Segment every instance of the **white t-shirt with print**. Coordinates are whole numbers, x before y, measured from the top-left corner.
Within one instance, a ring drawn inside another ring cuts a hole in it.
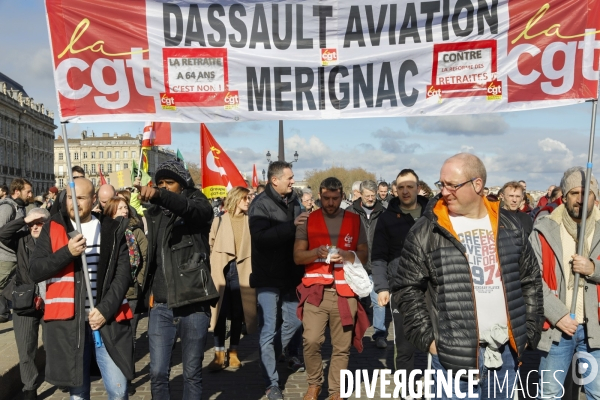
[[[471,270],[477,313],[478,326],[480,335],[489,330],[497,323],[507,325],[506,301],[498,264],[495,238],[489,216],[479,219],[473,219],[462,216],[450,217],[451,223],[461,242],[465,248]]]

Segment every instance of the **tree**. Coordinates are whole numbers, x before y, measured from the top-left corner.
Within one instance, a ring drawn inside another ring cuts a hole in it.
[[[202,183],[202,177],[201,170],[198,164],[189,162],[187,163],[188,169],[188,170],[193,180],[196,185],[201,185]]]
[[[333,166],[324,170],[313,170],[305,173],[305,180],[316,195],[318,192],[320,184],[326,177],[337,177],[342,183],[346,194],[352,194],[352,184],[356,181],[372,180],[376,181],[376,177],[375,173],[369,172],[362,168],[347,169],[342,166]]]

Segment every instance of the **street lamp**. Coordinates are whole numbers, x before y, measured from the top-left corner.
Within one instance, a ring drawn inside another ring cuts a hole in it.
[[[264,169],[262,171],[263,181],[267,180],[266,179],[266,173]]]
[[[289,163],[297,162],[299,157],[298,153],[299,152],[295,151],[294,156],[294,161],[293,161]]]
[[[271,162],[271,155],[270,151],[267,151],[266,156],[267,160],[270,165]]]

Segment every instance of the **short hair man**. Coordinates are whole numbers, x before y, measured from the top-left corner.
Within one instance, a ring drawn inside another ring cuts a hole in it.
[[[11,182],[9,192],[11,194],[0,201],[0,228],[15,219],[24,218],[29,200],[33,197],[32,189],[32,185],[28,180],[21,178],[16,178]],[[0,292],[2,292],[8,283],[14,272],[17,264],[17,258],[16,253],[12,249],[0,244]],[[0,294],[0,309],[2,312],[0,315],[0,323],[9,321],[10,313],[6,299]]]
[[[260,327],[260,355],[263,377],[266,387],[266,395],[269,400],[283,399],[279,384],[279,378],[276,367],[277,358],[302,325],[296,314],[298,299],[295,291],[303,275],[303,267],[295,265],[293,254],[296,226],[305,223],[309,212],[302,213],[298,197],[292,188],[294,177],[291,164],[281,161],[270,163],[268,170],[268,181],[264,193],[256,197],[249,207],[249,225],[251,236],[252,258],[252,271],[250,277],[250,286],[256,289]],[[281,344],[274,341],[278,331],[277,321],[279,312],[284,320],[280,328]],[[296,356],[297,348],[289,348],[290,356]]]
[[[340,209],[343,192],[343,184],[336,178],[330,177],[322,181],[319,189],[322,207],[311,214],[307,220],[297,227],[294,248],[294,262],[305,267],[305,273],[298,290],[301,301],[304,331],[304,355],[309,387],[303,400],[317,400],[323,381],[323,367],[321,353],[321,347],[325,339],[324,331],[329,324],[333,352],[329,369],[328,383],[330,400],[340,400],[340,371],[347,369],[356,316],[365,321],[364,330],[368,327],[368,320],[357,296],[345,281],[342,265],[346,262],[354,263],[356,256],[363,264],[367,261],[368,247],[365,229],[357,215]],[[338,252],[330,253],[331,246],[336,246]],[[363,332],[359,334],[358,341],[362,338]],[[326,261],[329,255],[331,264]]]
[[[82,177],[85,178],[85,170],[80,166],[76,165],[72,167],[72,174],[74,179]]]
[[[265,190],[265,185],[263,184],[259,184],[256,189],[256,195],[260,194],[261,193]]]
[[[533,199],[529,193],[527,193],[526,188],[527,190],[527,185],[525,181],[521,180],[517,182],[521,185],[523,189],[523,200],[521,204],[520,210],[525,213],[529,214],[532,210]]]
[[[490,372],[490,386],[483,386],[489,380],[480,380],[474,392],[483,396],[493,389],[496,398],[512,398],[511,388],[515,385],[519,360],[527,346],[535,348],[540,336],[544,309],[541,278],[539,268],[528,240],[515,217],[507,211],[499,208],[499,203],[491,203],[482,195],[487,173],[481,160],[472,154],[460,153],[446,160],[441,168],[439,181],[435,184],[441,192],[429,202],[423,217],[418,220],[407,236],[401,256],[394,266],[392,276],[392,291],[400,295],[400,308],[404,318],[404,334],[419,350],[432,353],[435,387],[439,385],[436,376],[442,373],[448,380],[448,370],[477,369],[483,374],[484,364]],[[460,388],[451,388],[450,398],[458,398],[458,389],[466,394],[468,382],[456,380]],[[487,343],[493,345],[486,348],[495,354],[483,362]],[[503,361],[495,363],[490,362],[494,356]]]
[[[0,185],[0,200],[4,199],[7,195],[8,196],[9,191],[7,186],[5,185]]]
[[[219,294],[212,280],[207,260],[209,256],[208,235],[213,218],[213,210],[206,196],[196,189],[189,173],[181,161],[169,160],[158,166],[154,176],[158,187],[138,186],[141,201],[151,203],[145,214],[148,227],[148,241],[147,260],[142,282],[142,289],[145,305],[150,308],[148,328],[150,359],[150,378],[152,399],[170,399],[169,381],[171,354],[178,335],[181,339],[183,358],[183,399],[202,399],[202,364],[210,320],[210,307],[216,304]]]
[[[352,201],[355,201],[361,197],[360,188],[362,181],[355,181],[352,185]]]
[[[550,185],[547,190],[547,193],[539,199],[536,208],[540,209],[546,206],[550,201],[552,192],[556,187],[555,185]]]
[[[379,200],[380,200],[384,208],[387,208],[390,200],[392,196],[389,192],[389,186],[387,182],[383,181],[379,182],[377,189],[378,199]]]
[[[53,215],[43,228],[30,261],[30,276],[36,282],[47,281],[46,300],[44,315],[44,346],[47,354],[45,379],[54,385],[70,388],[71,398],[90,398],[90,373],[91,353],[95,352],[97,362],[109,398],[125,398],[127,394],[127,381],[133,379],[134,372],[132,331],[129,323],[119,323],[132,317],[132,313],[124,299],[131,282],[131,270],[128,249],[124,232],[127,226],[122,217],[116,220],[103,216],[98,219],[92,214],[92,207],[95,200],[94,186],[87,178],[74,179],[75,200],[71,188],[67,186],[67,202],[65,211]],[[89,274],[95,308],[91,313],[84,285],[84,273]],[[69,233],[75,229],[73,201],[77,201],[82,232],[69,239]],[[101,347],[95,347],[91,330],[100,331],[103,343]],[[82,255],[86,257],[87,271],[83,270]]]
[[[35,246],[35,242],[41,233],[42,227],[51,214],[44,208],[33,208],[28,213],[26,217],[13,220],[0,228],[0,243],[13,250],[17,255],[17,266],[15,276],[12,281],[13,285],[34,284],[29,272],[30,268],[29,258]],[[20,375],[23,386],[23,396],[24,400],[37,399],[36,383],[38,376],[38,370],[35,364],[35,359],[38,346],[39,327],[43,316],[43,310],[32,304],[29,308],[16,310],[13,314],[13,328],[19,357]],[[45,282],[39,285],[45,290]],[[12,294],[11,285],[5,291],[10,290]],[[5,293],[5,297],[11,295],[10,293]]]
[[[378,305],[382,307],[386,306],[390,300],[390,289],[388,278],[392,271],[392,261],[400,256],[405,241],[410,229],[425,211],[429,199],[424,196],[418,195],[419,188],[418,184],[419,178],[415,171],[411,169],[402,169],[398,175],[393,185],[398,188],[398,197],[392,198],[387,209],[379,218],[375,231],[371,253],[371,262],[374,290],[377,294]],[[394,364],[396,370],[406,370],[407,377],[414,368],[415,358],[414,360],[415,347],[404,335],[402,315],[399,310],[399,299],[397,295],[392,295],[391,304],[395,338],[395,357]]]
[[[533,222],[531,217],[520,210],[520,206],[524,196],[524,191],[521,185],[515,181],[511,181],[504,184],[501,190],[502,194],[503,204],[504,209],[513,213],[519,219],[527,237],[529,237],[533,228]]]
[[[380,216],[385,210],[381,202],[378,198],[377,189],[377,183],[372,180],[364,180],[360,186],[360,198],[354,201],[352,205],[348,210],[359,215],[363,226],[367,234],[369,254],[368,253],[367,262],[363,264],[372,281],[371,260],[371,252],[373,240],[377,223]],[[370,301],[373,308],[373,322],[374,332],[372,338],[378,348],[387,348],[387,331],[385,323],[385,318],[386,308],[379,305],[377,293],[373,290],[370,296]]]
[[[535,221],[541,218],[550,214],[559,206],[563,204],[562,199],[563,194],[560,186],[556,186],[552,191],[548,204],[540,209],[535,216]]]
[[[539,369],[554,370],[554,378],[539,382],[541,398],[557,398],[562,396],[565,378],[574,355],[584,352],[595,359],[596,366],[600,360],[600,328],[598,316],[600,294],[598,290],[600,279],[600,241],[597,236],[600,225],[600,212],[594,205],[595,200],[599,198],[599,189],[597,179],[592,175],[590,182],[583,254],[577,254],[578,228],[582,218],[585,177],[585,167],[572,167],[565,172],[560,184],[563,194],[563,204],[559,206],[547,217],[537,221],[530,239],[533,248],[542,270],[544,294],[544,314],[546,321],[538,347],[543,352]],[[596,378],[584,385],[588,398],[596,398],[600,396],[600,381]],[[579,286],[575,309],[575,319],[571,318],[570,311],[575,286]],[[589,368],[582,377],[588,377],[593,368]],[[589,360],[579,357],[578,365]],[[575,272],[580,274],[578,281],[573,280]]]

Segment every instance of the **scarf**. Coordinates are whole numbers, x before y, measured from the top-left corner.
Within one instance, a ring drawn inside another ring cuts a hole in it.
[[[594,233],[597,209],[593,206],[592,212],[588,214],[586,223],[585,238],[583,245],[583,255],[589,258],[590,252],[588,239],[589,240]],[[578,238],[579,224],[576,223],[569,214],[566,207],[563,207],[562,212],[562,223],[569,235],[574,239],[576,247],[578,247]],[[569,289],[573,289],[574,285],[574,274],[572,273],[569,278],[568,287]],[[578,283],[578,287],[583,287],[585,282],[581,276]]]
[[[128,248],[132,278],[135,280],[140,263],[140,253],[138,245],[135,236],[132,231],[129,227],[125,232],[126,241]]]

